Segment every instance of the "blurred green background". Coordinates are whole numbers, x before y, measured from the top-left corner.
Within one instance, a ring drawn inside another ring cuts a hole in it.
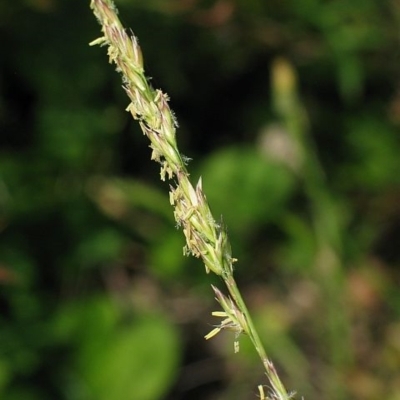
[[[287,387],[307,399],[400,399],[400,0],[119,0],[120,18],[139,38],[152,85],[167,92],[179,122],[178,141],[183,153],[194,160],[189,165],[194,183],[200,175],[213,212],[227,224],[236,259],[236,275],[268,351]],[[6,400],[89,400],[256,399],[258,384],[265,382],[261,365],[246,338],[240,338],[241,352],[233,355],[233,335],[226,331],[206,343],[202,337],[212,329],[211,311],[218,309],[209,283],[223,289],[223,282],[205,273],[200,261],[182,256],[183,234],[176,229],[168,199],[168,184],[159,182],[159,167],[151,161],[147,140],[125,109],[128,103],[115,69],[107,63],[106,49],[87,45],[101,33],[87,0],[4,0],[0,2],[0,330],[0,398]]]

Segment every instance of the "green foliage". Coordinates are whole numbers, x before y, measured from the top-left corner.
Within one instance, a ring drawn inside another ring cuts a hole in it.
[[[285,206],[294,185],[294,176],[288,169],[259,153],[254,148],[241,146],[223,149],[206,158],[200,168],[205,182],[205,189],[208,199],[216,211],[216,215],[223,215],[223,220],[237,236],[253,231],[257,226],[259,221],[274,221]],[[226,199],[229,199],[230,207],[226,208]]]
[[[78,366],[74,372],[64,384],[65,396],[75,398],[116,399],[120,398],[145,400],[158,399],[174,376],[177,364],[178,346],[178,337],[176,331],[164,317],[158,314],[140,314],[134,317],[121,315],[121,311],[110,300],[103,298],[92,298],[84,304],[80,302],[70,305],[59,311],[54,325],[55,337],[59,337],[63,343],[69,345],[73,344],[73,361]]]
[[[399,157],[398,30],[400,15],[398,3],[374,0],[340,1],[305,0],[292,2],[253,0],[179,2],[181,1],[120,1],[122,19],[139,37],[154,86],[166,89],[179,122],[178,139],[186,154],[194,159],[188,167],[203,178],[204,191],[216,216],[222,215],[239,261],[235,266],[266,346],[289,385],[306,398],[353,399],[399,398],[398,373],[400,367],[399,324],[400,306],[397,285],[399,278]],[[245,338],[241,338],[241,351],[233,361],[244,359],[236,374],[231,364],[232,335],[227,334],[212,344],[201,337],[209,331],[211,291],[202,292],[212,281],[199,262],[182,256],[183,235],[175,226],[165,184],[159,184],[157,167],[152,164],[148,144],[124,109],[128,106],[118,76],[106,62],[103,50],[87,46],[100,32],[86,2],[69,0],[0,2],[0,43],[3,50],[0,65],[0,395],[4,400],[176,399],[243,398],[242,393],[254,393],[256,363]],[[276,85],[277,56],[283,56],[295,76],[282,95]],[[285,152],[264,146],[264,132],[273,124],[282,134]],[[186,372],[209,357],[213,368],[192,372],[198,377],[186,384]],[[222,352],[228,359],[227,366],[216,363]],[[226,388],[227,377],[233,389]]]
[[[398,139],[398,132],[386,122],[370,115],[360,116],[349,122],[349,129],[346,136],[346,140],[352,160],[351,165],[345,165],[346,169],[346,176],[343,176],[343,184],[355,184],[361,188],[377,192],[400,184],[400,180],[398,172],[400,168],[400,162],[397,151]]]

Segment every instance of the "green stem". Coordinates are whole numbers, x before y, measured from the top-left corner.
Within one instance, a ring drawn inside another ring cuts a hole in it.
[[[174,215],[186,238],[185,252],[203,259],[207,272],[211,271],[224,279],[232,298],[227,300],[218,289],[213,288],[225,311],[223,315],[228,317],[207,337],[211,337],[225,327],[235,328],[248,334],[264,365],[271,387],[271,398],[275,400],[286,400],[290,397],[281,382],[272,363],[268,358],[255,328],[248,310],[232,275],[233,270],[232,263],[236,260],[232,258],[230,246],[226,231],[222,225],[215,222],[202,189],[201,178],[194,188],[190,182],[183,158],[180,153],[176,142],[175,133],[177,125],[173,114],[168,105],[168,96],[158,90],[154,90],[147,81],[144,72],[142,55],[136,36],[128,36],[119,20],[112,0],[91,0],[91,6],[102,27],[103,37],[95,40],[92,44],[108,44],[108,53],[110,60],[123,75],[124,88],[131,101],[127,109],[139,123],[145,135],[150,139],[153,159],[161,164],[161,180],[176,178],[175,185],[170,185],[170,201],[174,208]],[[264,400],[264,395],[260,389],[260,394]]]
[[[240,311],[242,312],[245,317],[248,329],[246,331],[256,350],[263,364],[266,371],[266,374],[273,388],[274,394],[278,396],[277,398],[281,400],[290,399],[291,396],[289,395],[279,377],[273,364],[268,357],[263,344],[259,336],[252,319],[244,300],[233,276],[231,275],[225,279],[226,286]]]

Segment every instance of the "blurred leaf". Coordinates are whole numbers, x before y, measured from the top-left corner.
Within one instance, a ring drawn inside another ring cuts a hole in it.
[[[157,241],[151,246],[150,253],[151,266],[154,274],[168,280],[176,280],[183,272],[183,268],[186,263],[187,259],[184,257],[182,249],[185,244],[185,240],[182,231],[175,229],[171,226],[169,229],[167,228],[161,233]]]
[[[106,215],[127,226],[133,231],[137,232],[147,241],[150,258],[150,265],[155,275],[168,279],[176,279],[177,275],[182,272],[182,268],[186,261],[183,255],[182,249],[184,245],[184,240],[182,232],[176,228],[176,223],[173,216],[173,210],[168,200],[168,192],[162,192],[155,187],[140,181],[132,179],[97,179],[89,183],[89,195]]]
[[[224,222],[230,230],[237,232],[248,232],[262,224],[276,220],[284,208],[287,200],[294,187],[294,178],[290,171],[283,166],[263,156],[254,149],[243,146],[223,149],[209,156],[203,163],[201,167],[204,185],[204,189],[211,207],[216,217],[223,215]]]
[[[158,399],[169,386],[176,371],[179,351],[179,344],[177,334],[171,324],[162,316],[156,313],[139,315],[130,320],[122,321],[121,311],[110,301],[105,298],[100,298],[87,302],[85,306],[79,303],[73,307],[61,312],[57,325],[58,335],[65,335],[76,342],[76,355],[78,362],[78,368],[77,375],[68,390],[77,391],[74,398],[79,398],[117,400],[121,399],[144,400]],[[73,389],[74,385],[81,389]]]
[[[94,297],[92,298],[87,298],[84,303],[78,301],[64,304],[58,311],[55,317],[53,325],[53,332],[57,339],[63,342],[73,341],[74,343],[81,344],[92,341],[90,340],[97,336],[104,339],[111,334],[117,324],[119,317],[118,309],[107,297]]]
[[[82,377],[90,388],[94,398],[108,400],[130,399],[135,400],[149,400],[159,398],[171,383],[177,361],[177,338],[170,325],[160,318],[141,319],[130,326],[124,328],[117,332],[105,342],[95,340],[82,356]]]
[[[96,177],[89,182],[89,195],[106,215],[115,219],[122,223],[129,223],[128,215],[138,209],[143,210],[161,216],[162,218],[172,222],[174,221],[172,208],[169,203],[167,191],[163,192],[155,187],[135,179],[101,178]]]
[[[374,117],[370,115],[363,115],[358,118],[351,121],[349,125],[349,130],[346,138],[353,161],[350,165],[343,165],[342,173],[343,183],[347,186],[353,186],[354,184],[360,187],[371,190],[377,190],[382,189],[391,185],[400,185],[400,179],[399,175],[400,167],[400,159],[398,155],[398,134],[383,121],[378,117]]]

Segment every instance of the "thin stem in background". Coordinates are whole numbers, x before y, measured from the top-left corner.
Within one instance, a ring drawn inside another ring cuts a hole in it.
[[[325,318],[321,319],[325,325],[323,330],[328,348],[332,372],[327,380],[331,390],[340,399],[346,398],[343,382],[339,380],[337,371],[345,371],[352,362],[350,348],[348,311],[344,305],[343,297],[344,277],[344,268],[342,260],[343,245],[342,241],[344,226],[342,213],[338,199],[333,196],[328,187],[322,166],[309,133],[309,127],[306,112],[298,96],[296,72],[288,61],[280,58],[275,61],[272,70],[272,87],[275,111],[280,118],[281,122],[299,150],[301,162],[297,171],[309,204],[313,230],[316,242],[316,251],[313,269],[313,274],[320,285],[324,296],[323,303]]]

